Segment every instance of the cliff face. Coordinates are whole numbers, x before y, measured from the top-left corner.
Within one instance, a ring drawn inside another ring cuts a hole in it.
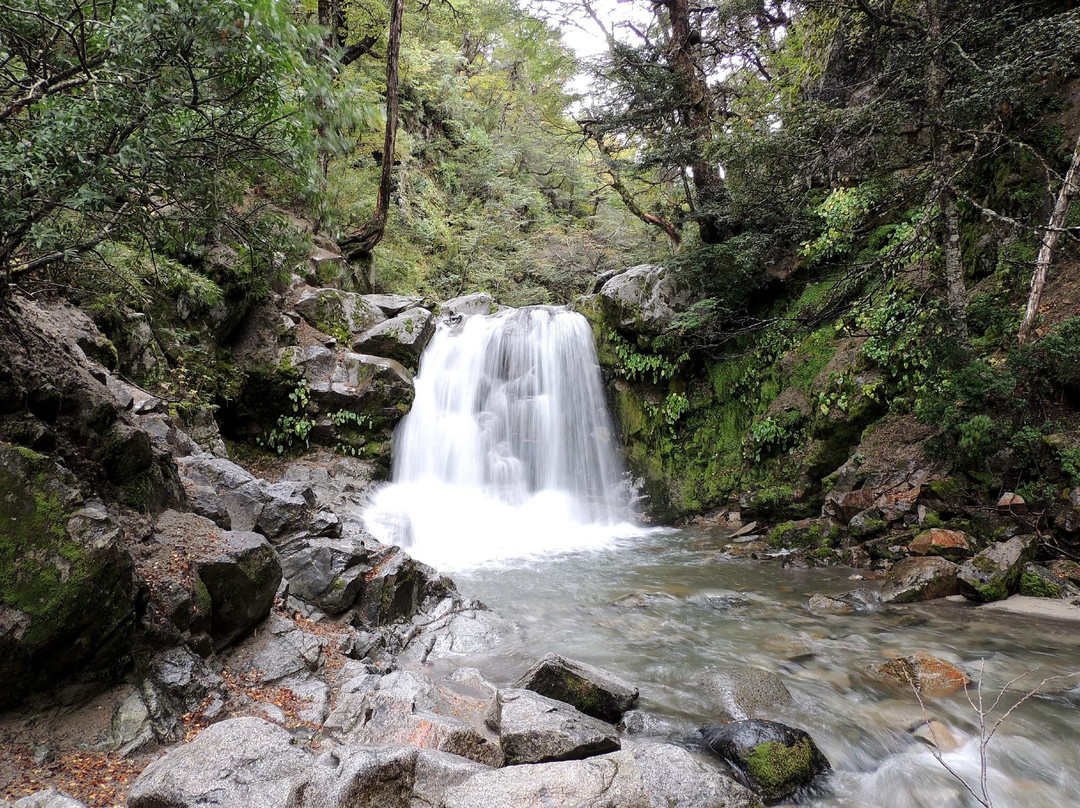
[[[889,343],[850,316],[779,341],[733,347],[728,358],[691,357],[658,348],[651,334],[632,330],[607,288],[575,304],[592,322],[628,464],[643,489],[645,513],[659,522],[681,521],[703,514],[715,520],[731,512],[784,527],[773,534],[773,544],[803,546],[820,557],[860,562],[933,526],[965,530],[984,543],[1022,530],[1039,530],[1062,549],[1076,546],[1080,417],[1072,361],[1080,355],[1080,327],[1074,304],[1080,264],[1067,261],[1056,267],[1043,308],[1042,339],[1024,350],[1004,346],[986,354],[973,349],[947,366],[936,366],[932,335],[897,338]],[[972,308],[981,313],[988,300],[1010,293],[993,277],[976,288]],[[794,318],[816,291],[812,285],[778,312]],[[1001,324],[988,315],[978,336],[989,341]],[[655,289],[643,289],[638,301],[644,305],[657,296]]]

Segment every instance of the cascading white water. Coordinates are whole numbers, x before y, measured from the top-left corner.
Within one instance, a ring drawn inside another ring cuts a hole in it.
[[[618,450],[606,406],[590,326],[580,314],[550,307],[530,307],[486,316],[475,315],[457,323],[442,322],[421,359],[413,407],[400,426],[395,441],[393,483],[379,491],[364,517],[368,529],[380,540],[405,546],[412,555],[443,570],[456,569],[503,559],[603,545],[635,530],[628,522],[627,494]]]

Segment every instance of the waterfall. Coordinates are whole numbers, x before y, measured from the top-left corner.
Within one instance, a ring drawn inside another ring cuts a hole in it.
[[[627,494],[620,457],[606,405],[590,326],[580,314],[551,307],[531,307],[443,322],[422,356],[413,406],[396,433],[392,483],[379,491],[364,516],[367,529],[381,541],[402,545],[414,556],[444,571],[511,558],[601,546],[634,530],[628,522]]]

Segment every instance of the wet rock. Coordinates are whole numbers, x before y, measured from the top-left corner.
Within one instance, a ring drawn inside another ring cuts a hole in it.
[[[857,612],[875,611],[880,607],[883,601],[882,593],[876,589],[864,587],[837,596],[836,600],[851,607]]]
[[[633,704],[639,696],[638,689],[627,681],[605,670],[563,657],[557,654],[549,653],[530,668],[514,687],[530,690],[552,699],[569,704],[586,714],[610,723],[616,722]]]
[[[807,609],[813,614],[825,616],[835,616],[848,615],[854,613],[854,607],[846,603],[818,594],[811,596],[807,605]]]
[[[259,719],[249,717],[226,720],[210,726],[189,743],[174,749],[148,766],[134,783],[128,796],[129,808],[193,808],[212,805],[224,808],[246,808],[253,805],[262,808],[292,808],[293,785],[311,768],[311,756],[297,745],[287,730]]]
[[[676,731],[674,726],[664,719],[645,711],[635,709],[629,711],[624,714],[617,725],[617,729],[625,735],[654,737],[655,738],[663,737],[674,738]]]
[[[493,313],[497,307],[493,297],[486,293],[476,293],[455,298],[440,304],[439,309],[441,315],[465,318],[475,315],[485,315]]]
[[[13,808],[87,808],[84,804],[65,793],[54,789],[47,789],[18,800],[13,804]]]
[[[774,801],[788,797],[801,787],[808,785],[817,775],[831,768],[828,761],[805,731],[774,722],[762,720],[748,720],[717,724],[709,724],[699,729],[693,739],[728,763],[738,773],[741,781],[767,800]]]
[[[0,709],[65,677],[80,673],[110,679],[123,669],[130,647],[135,616],[136,590],[132,560],[123,545],[119,526],[101,503],[84,501],[71,474],[47,456],[29,450],[0,444]]]
[[[941,696],[950,694],[965,687],[971,680],[955,666],[944,660],[922,652],[917,652],[909,656],[892,658],[874,669],[885,681],[909,690],[915,689],[921,696]]]
[[[447,790],[443,797],[442,808],[553,808],[558,805],[577,808],[757,808],[761,804],[751,792],[694,758],[687,750],[669,744],[644,744],[625,750],[584,760],[517,766],[478,774]]]
[[[1016,592],[1024,566],[1034,558],[1038,542],[1037,536],[1027,535],[991,545],[963,564],[957,574],[962,594],[970,598],[984,602],[1001,600]]]
[[[309,413],[319,419],[311,437],[327,440],[338,438],[343,430],[336,430],[331,416],[342,411],[362,414],[370,420],[370,426],[380,430],[392,429],[409,408],[414,396],[413,380],[409,371],[396,360],[350,352],[336,352],[320,346],[288,347],[282,350],[279,362],[298,368],[308,384]]]
[[[909,728],[909,732],[917,739],[928,746],[944,753],[955,751],[961,746],[961,742],[947,725],[935,718],[929,718]]]
[[[945,597],[959,593],[960,589],[957,580],[958,568],[956,564],[943,558],[929,556],[927,557],[911,557],[903,559],[894,564],[886,575],[882,597],[886,602],[907,603]]]
[[[634,333],[649,334],[660,334],[668,328],[676,314],[684,310],[690,303],[690,288],[678,281],[676,273],[667,267],[652,265],[640,265],[628,269],[605,282],[599,293],[602,304],[612,321],[620,328]]]
[[[741,720],[755,717],[765,710],[774,710],[791,703],[792,697],[780,677],[766,670],[747,667],[710,672],[701,677],[701,686],[706,697],[733,718]]]
[[[407,367],[416,368],[421,354],[435,332],[434,316],[424,308],[412,308],[363,332],[353,343],[353,350],[361,353],[387,357],[397,360]]]
[[[584,758],[619,749],[620,744],[613,726],[582,713],[569,705],[523,689],[502,689],[496,694],[486,719],[489,727],[499,733],[500,742],[508,764],[534,763]]]
[[[436,588],[443,584],[442,579],[435,570],[414,560],[398,547],[385,547],[368,561],[372,569],[367,575],[356,609],[368,625],[378,626],[403,618],[408,619],[416,614],[422,601]]]

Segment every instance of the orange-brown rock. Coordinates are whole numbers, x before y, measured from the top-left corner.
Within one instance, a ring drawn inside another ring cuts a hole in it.
[[[1007,511],[1019,515],[1025,515],[1028,511],[1028,507],[1024,498],[1017,494],[1012,492],[1005,492],[999,499],[997,503],[997,509],[1000,511]]]
[[[972,681],[960,669],[945,660],[921,652],[917,652],[909,656],[892,658],[875,669],[878,674],[892,684],[917,691],[920,696],[938,696],[947,695],[963,688]]]
[[[918,555],[939,555],[945,557],[967,557],[971,555],[971,548],[966,534],[961,531],[951,530],[940,528],[932,528],[922,532],[913,540],[908,545],[909,552]]]

